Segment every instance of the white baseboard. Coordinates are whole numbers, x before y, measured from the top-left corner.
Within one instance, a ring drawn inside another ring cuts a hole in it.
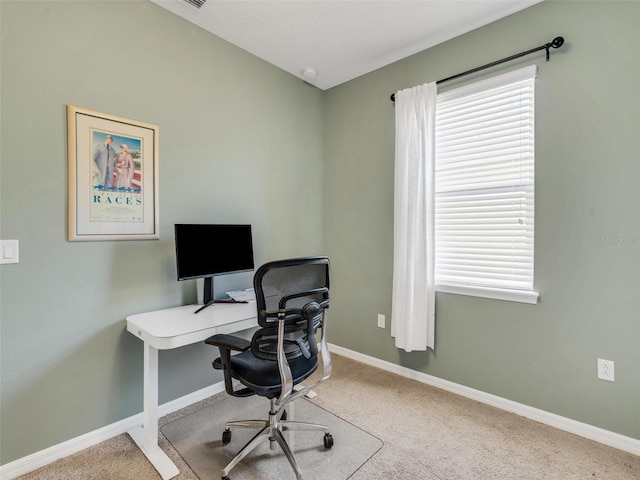
[[[330,343],[329,347],[332,352],[375,367],[463,396],[583,437],[640,456],[640,440],[622,435],[509,400],[452,382],[353,351]],[[7,464],[0,466],[0,480],[10,480],[60,459],[73,454],[128,431],[143,424],[143,413],[130,417]],[[159,415],[163,416],[224,391],[224,381],[215,384],[159,406]]]
[[[29,472],[90,447],[142,425],[143,421],[143,412],[130,417],[38,452],[1,466],[0,467],[0,480],[9,480]],[[219,382],[159,406],[159,415],[163,416],[172,413],[225,390],[224,382]]]
[[[471,388],[369,356],[336,345],[330,344],[330,351],[369,365],[433,386],[501,409],[577,435],[636,455],[640,455],[640,440],[577,421]]]

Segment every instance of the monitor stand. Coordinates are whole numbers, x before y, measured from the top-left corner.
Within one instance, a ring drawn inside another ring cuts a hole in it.
[[[237,301],[233,299],[214,300],[214,276],[210,277],[205,277],[204,282],[203,302],[204,302],[203,306],[197,309],[194,313],[195,315],[210,306],[217,303],[248,303],[244,301]]]

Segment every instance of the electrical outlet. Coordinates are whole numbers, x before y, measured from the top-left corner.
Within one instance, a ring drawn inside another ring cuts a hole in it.
[[[613,382],[615,378],[614,373],[614,361],[599,359],[598,357],[597,362],[597,371],[598,379],[600,379]]]
[[[385,315],[381,314],[378,314],[377,321],[377,326],[380,328],[385,328]]]

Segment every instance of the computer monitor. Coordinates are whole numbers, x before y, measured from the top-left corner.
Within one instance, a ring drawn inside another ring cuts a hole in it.
[[[214,299],[214,277],[220,275],[250,271],[254,269],[251,225],[209,224],[175,224],[175,237],[177,276],[179,281],[204,278],[204,306],[195,313],[218,301]],[[233,300],[223,300],[228,303]]]

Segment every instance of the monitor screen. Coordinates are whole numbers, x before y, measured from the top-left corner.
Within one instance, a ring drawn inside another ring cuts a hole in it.
[[[182,280],[211,277],[217,275],[254,270],[254,266],[251,225],[188,224],[175,224],[176,259],[178,280]]]

